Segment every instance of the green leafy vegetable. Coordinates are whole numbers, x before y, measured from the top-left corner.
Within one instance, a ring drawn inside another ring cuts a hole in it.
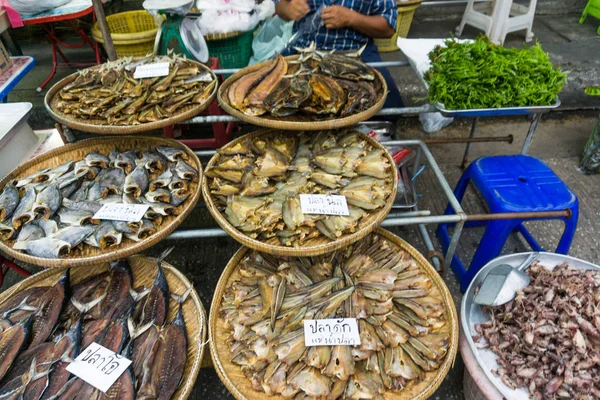
[[[441,103],[449,110],[510,107],[520,107],[538,105],[550,105],[566,83],[566,74],[562,72],[559,67],[554,68],[547,53],[543,51],[539,43],[531,47],[517,48],[506,48],[492,44],[486,37],[480,37],[471,43],[459,43],[454,39],[445,40],[445,46],[438,46],[428,55],[433,67],[423,76],[429,85],[429,98],[432,103]]]

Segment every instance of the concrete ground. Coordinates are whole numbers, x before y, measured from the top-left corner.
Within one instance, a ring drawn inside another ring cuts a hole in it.
[[[600,263],[600,175],[586,176],[577,172],[578,158],[594,125],[598,120],[598,100],[582,95],[582,87],[599,82],[600,39],[595,36],[596,25],[577,25],[577,16],[537,18],[535,32],[545,48],[565,70],[570,70],[569,84],[561,96],[566,111],[552,113],[543,118],[529,154],[543,159],[567,184],[580,198],[580,216],[578,226],[570,254],[594,263]],[[213,238],[172,242],[164,241],[148,251],[149,255],[159,255],[166,247],[175,245],[178,249],[170,255],[168,261],[180,269],[193,283],[208,311],[215,286],[224,267],[240,245],[231,238]],[[37,60],[36,68],[9,96],[9,101],[30,101],[37,107],[30,124],[36,128],[49,128],[53,123],[43,111],[43,95],[34,91],[49,69],[49,46],[38,43],[25,43],[21,45],[26,54],[34,54]],[[514,135],[514,144],[489,143],[473,144],[470,159],[486,155],[519,153],[529,124],[525,117],[516,118],[485,119],[480,122],[477,137]],[[470,119],[458,119],[450,126],[435,134],[424,134],[416,118],[403,118],[398,123],[398,137],[408,139],[420,138],[467,137],[470,127]],[[416,181],[416,189],[419,194],[419,208],[435,214],[442,214],[447,204],[429,167]],[[460,164],[465,145],[448,145],[430,145],[431,149],[450,185],[454,186],[461,174]],[[191,399],[233,399],[211,367],[201,369]],[[432,399],[463,399],[462,383],[463,365],[460,357]],[[458,20],[440,21],[419,20],[418,13],[410,37],[440,37],[453,30]],[[423,97],[425,93],[410,68],[401,68],[393,72],[405,99],[411,104],[414,97]],[[553,221],[530,224],[532,233],[546,248],[553,249],[562,233],[560,224]],[[217,226],[201,201],[180,229]],[[464,260],[469,260],[476,248],[482,233],[481,229],[469,229],[463,233],[458,254]],[[422,252],[426,249],[415,226],[390,229]],[[479,196],[471,190],[462,204],[468,213],[484,212],[485,208]],[[453,295],[456,304],[460,305],[461,293],[451,271],[444,271],[444,277]],[[527,250],[521,238],[515,235],[509,239],[502,253],[517,252]],[[3,290],[20,278],[10,272],[4,284]],[[439,243],[434,233],[436,226],[427,226],[435,245],[439,250]],[[401,59],[402,55],[397,52],[385,54],[386,59]],[[522,40],[518,33],[510,36],[510,43],[515,44]],[[53,82],[71,71],[62,69]],[[467,36],[475,36],[476,30],[467,30]],[[81,52],[66,52],[81,58]],[[30,267],[33,273],[39,268]]]

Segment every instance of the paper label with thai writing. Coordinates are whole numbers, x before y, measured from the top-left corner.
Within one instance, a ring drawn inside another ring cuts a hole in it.
[[[310,346],[355,345],[360,345],[360,338],[356,318],[339,318],[334,319],[304,320],[304,332],[305,346]]]
[[[345,196],[337,195],[306,194],[305,194],[300,194],[301,209],[303,214],[314,214],[329,215],[348,216],[349,212],[347,202]]]
[[[110,204],[104,204],[100,210],[93,216],[93,219],[108,220],[113,220],[131,222],[139,222],[143,217],[150,206],[141,204],[108,203]]]
[[[136,67],[133,78],[136,79],[148,78],[166,76],[169,74],[169,70],[170,62],[159,62],[157,63],[147,64]]]
[[[93,342],[71,363],[65,368],[70,372],[94,387],[105,393],[129,366],[132,361],[94,342]]]

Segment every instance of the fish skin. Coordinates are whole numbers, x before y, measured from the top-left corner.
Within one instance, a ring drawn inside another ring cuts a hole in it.
[[[47,339],[54,329],[59,320],[61,314],[70,298],[70,269],[67,269],[55,285],[46,292],[39,301],[42,305],[40,309],[36,314],[32,330],[32,335],[31,346],[43,343]]]
[[[122,169],[116,168],[109,168],[101,171],[96,177],[93,184],[88,191],[87,196],[87,201],[94,201],[101,198],[105,198],[112,194],[118,195],[122,194],[122,190],[126,177],[125,173]]]
[[[108,220],[103,220],[98,226],[94,233],[93,233],[95,241],[101,249],[104,249],[111,246],[115,246],[120,244],[122,240],[123,234],[116,229],[112,222]]]
[[[53,361],[54,351],[54,342],[47,342],[32,346],[30,346],[27,350],[20,352],[20,353],[13,362],[10,369],[6,375],[2,378],[5,382],[10,381],[22,375],[28,371],[31,365],[32,360],[35,358],[38,363],[50,363]]]
[[[232,106],[238,109],[242,109],[244,101],[250,92],[269,74],[270,74],[277,65],[275,60],[264,67],[256,71],[246,75],[237,80],[229,87],[228,96],[229,101]]]
[[[167,280],[161,264],[162,260],[158,259],[157,262],[157,273],[149,293],[144,300],[142,308],[142,314],[143,318],[140,320],[138,325],[145,325],[151,322],[159,326],[163,326],[167,317],[170,294]]]
[[[158,152],[154,151],[143,151],[141,161],[148,170],[153,173],[165,170],[168,164],[168,160],[164,156]]]
[[[20,198],[18,189],[12,184],[8,183],[0,195],[0,223],[10,218],[16,210],[19,203]]]
[[[68,242],[51,237],[46,237],[36,240],[23,243],[16,243],[13,245],[13,249],[20,250],[24,250],[32,256],[43,258],[59,258],[66,255],[70,252],[71,248],[70,244]]]
[[[51,168],[45,168],[33,174],[23,178],[19,178],[12,181],[13,185],[18,188],[28,185],[33,182],[37,183],[45,181],[48,179],[47,173]]]
[[[171,181],[173,177],[173,174],[171,169],[170,168],[166,168],[164,172],[150,183],[149,189],[150,191],[154,191],[160,188],[168,187],[168,186]]]
[[[59,189],[57,184],[51,184],[43,190],[37,194],[35,203],[33,207],[33,211],[37,214],[41,215],[46,220],[53,216],[57,212],[60,207],[62,203],[62,194]]]
[[[158,189],[154,191],[148,191],[144,196],[148,201],[155,202],[163,202],[170,203],[171,199],[171,192],[165,189]]]
[[[0,334],[0,380],[4,377],[19,353],[24,347],[28,345],[32,335],[32,330],[34,317],[30,315],[27,319],[18,324],[16,324]]]
[[[78,210],[72,210],[63,208],[58,211],[58,216],[60,219],[61,224],[67,225],[71,225],[82,226],[92,223],[92,218],[94,214],[88,211]]]
[[[110,163],[110,159],[107,157],[101,154],[93,152],[92,152],[87,155],[84,159],[85,162],[88,167],[99,167],[104,169],[108,168],[108,167]]]
[[[91,201],[73,201],[65,198],[63,201],[63,206],[68,209],[73,210],[77,210],[88,211],[94,213],[98,212],[102,208],[103,204],[99,202]]]
[[[19,229],[22,225],[29,222],[35,218],[35,213],[33,212],[33,208],[36,198],[36,192],[34,188],[30,186],[26,187],[23,195],[20,200],[18,205],[13,214],[12,219],[12,224],[15,229]]]
[[[88,237],[93,234],[97,229],[97,227],[92,225],[88,225],[86,226],[69,226],[61,229],[52,236],[55,239],[61,240],[69,243],[70,247],[74,248],[84,241]]]
[[[0,222],[0,237],[4,238],[5,240],[9,240],[14,238],[15,234],[17,231],[12,225],[8,225]]]
[[[95,182],[93,181],[87,180],[82,182],[81,186],[73,193],[69,196],[63,196],[63,198],[67,198],[73,201],[83,201],[87,200],[89,189],[93,186]]]
[[[74,161],[68,161],[48,171],[46,174],[48,177],[47,181],[51,182],[56,180],[64,175],[72,169],[70,168],[74,165]]]
[[[71,182],[67,185],[60,187],[61,196],[67,198],[73,195],[74,193],[78,191],[81,186],[83,182],[83,179],[78,177]]]
[[[25,242],[39,239],[45,237],[45,231],[34,222],[33,222],[24,226],[19,232],[17,239],[18,242]]]
[[[100,318],[111,318],[121,301],[126,298],[131,296],[129,295],[133,282],[133,275],[129,263],[126,259],[110,262],[111,277],[109,285],[106,290],[106,296],[100,306]]]
[[[170,204],[176,207],[182,204],[191,194],[191,192],[186,190],[183,188],[178,188],[180,189],[176,189],[171,192],[171,197]]]
[[[129,150],[129,151],[118,153],[114,161],[113,162],[113,166],[116,168],[122,169],[124,172],[129,173],[134,169],[136,165],[137,155],[134,150]]]
[[[176,162],[181,159],[185,161],[188,160],[188,156],[184,150],[178,148],[167,146],[158,146],[157,151],[161,154],[167,159],[172,162]]]
[[[140,164],[125,178],[124,187],[124,192],[131,195],[135,198],[137,198],[147,191],[149,184],[149,179],[148,174],[144,166]]]
[[[279,83],[287,72],[288,68],[286,60],[280,55],[278,55],[275,60],[275,64],[271,72],[262,79],[248,94],[245,98],[243,104],[243,111],[245,114],[258,116],[263,114],[267,111],[264,107],[264,101],[270,93]]]
[[[194,168],[184,161],[178,160],[175,166],[175,171],[178,177],[185,180],[189,180],[194,182],[198,182],[198,171]]]

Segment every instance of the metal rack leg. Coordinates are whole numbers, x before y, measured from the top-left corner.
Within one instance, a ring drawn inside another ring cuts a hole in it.
[[[464,169],[467,167],[469,154],[471,149],[472,144],[471,142],[467,142],[461,165],[461,168]],[[475,135],[479,119],[479,117],[475,117],[473,120],[471,130],[469,136],[469,138],[473,138]]]
[[[451,266],[452,261],[455,254],[464,225],[464,220],[456,223],[447,251],[445,256],[444,265],[444,270],[448,270]]]
[[[529,130],[522,147],[521,154],[527,154],[531,145],[532,142],[538,125],[541,119],[542,114],[536,113],[538,114],[533,114],[533,118],[530,125]]]

